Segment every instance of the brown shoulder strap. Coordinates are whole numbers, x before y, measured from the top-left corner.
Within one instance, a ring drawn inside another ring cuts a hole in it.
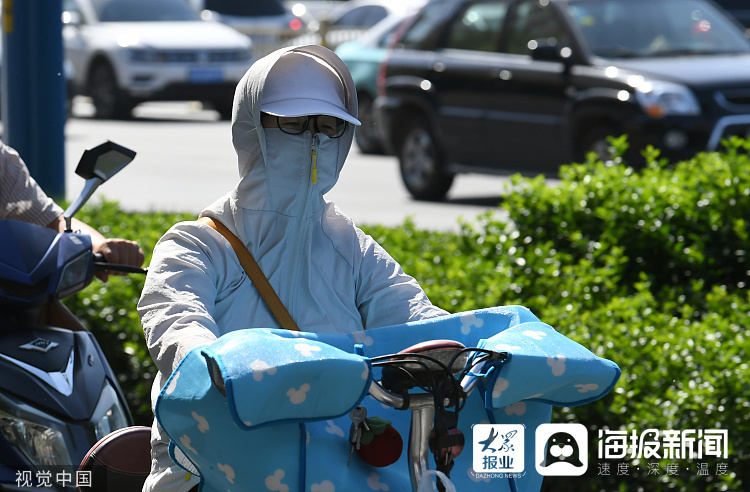
[[[230,242],[242,266],[281,326],[282,328],[294,331],[300,331],[293,319],[277,295],[269,282],[250,252],[244,245],[224,224],[217,220],[206,217],[202,217],[197,220],[206,224],[218,231],[221,234]]]

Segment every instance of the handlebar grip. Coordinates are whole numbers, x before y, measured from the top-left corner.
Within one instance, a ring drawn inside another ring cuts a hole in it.
[[[93,254],[93,263],[96,270],[114,271],[128,273],[147,274],[147,270],[142,268],[128,265],[120,264],[108,263],[104,255],[100,253]]]

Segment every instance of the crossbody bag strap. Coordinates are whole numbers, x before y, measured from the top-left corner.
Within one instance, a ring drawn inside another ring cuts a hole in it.
[[[219,221],[208,217],[202,217],[197,220],[206,224],[218,231],[221,234],[230,242],[242,266],[282,328],[294,331],[300,331],[298,327],[269,282],[257,263],[253,256],[247,248],[225,225]]]

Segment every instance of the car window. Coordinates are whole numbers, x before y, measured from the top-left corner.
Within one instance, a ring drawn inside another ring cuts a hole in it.
[[[100,22],[133,22],[156,21],[199,21],[197,15],[182,0],[93,0],[92,2]]]
[[[458,16],[450,25],[445,45],[446,48],[486,51],[493,51],[497,50],[501,27],[507,11],[507,3],[495,1],[473,3],[468,6],[462,15]]]
[[[520,54],[529,54],[529,43],[533,41],[544,40],[546,44],[557,44],[563,47],[569,43],[568,38],[561,22],[548,2],[542,2],[538,0],[525,0],[518,3],[509,23],[507,29],[508,42],[505,51]]]
[[[224,15],[252,17],[255,16],[273,16],[285,14],[285,8],[281,3],[274,0],[205,0],[204,5],[205,9],[214,11]]]
[[[598,2],[576,1],[569,3],[568,11],[582,33],[593,53],[599,56],[624,58],[744,52],[750,51],[750,44],[740,29],[709,3],[699,0],[664,0],[656,3],[651,0],[603,0]]]
[[[402,26],[404,22],[407,22],[407,19],[401,19],[397,22],[394,22],[387,30],[378,37],[375,43],[375,46],[381,48],[388,48],[392,45],[395,38]]]
[[[76,13],[81,14],[81,10],[79,5],[77,1],[75,0],[63,0],[62,7],[63,12],[72,12]]]
[[[376,5],[368,5],[366,6],[356,7],[345,13],[331,24],[338,26],[359,27],[370,27],[376,24],[388,15],[388,11],[384,6]]]
[[[446,16],[452,13],[447,7],[446,2],[434,1],[427,4],[419,13],[417,17],[399,39],[397,44],[409,49],[421,49],[435,44],[435,41],[441,34],[437,28]]]

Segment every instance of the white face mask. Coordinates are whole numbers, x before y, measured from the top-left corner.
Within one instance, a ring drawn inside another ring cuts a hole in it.
[[[308,131],[298,135],[290,135],[276,128],[264,128],[266,144],[265,162],[273,203],[272,208],[276,210],[286,209],[306,195],[307,188],[312,184],[312,192],[321,196],[332,188],[337,178],[339,142],[318,132],[314,137]]]
[[[335,185],[338,176],[339,138],[330,138],[320,133],[315,136],[317,143],[316,153],[317,155],[317,185],[321,195],[327,193]]]

